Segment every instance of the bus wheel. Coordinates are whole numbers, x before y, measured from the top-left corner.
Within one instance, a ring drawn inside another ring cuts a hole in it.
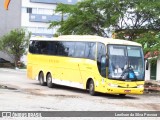
[[[44,75],[42,71],[39,75],[39,81],[40,85],[45,86],[46,84],[46,82],[44,82]]]
[[[90,95],[94,96],[96,93],[95,94],[95,89],[93,80],[92,79],[89,83],[89,91]]]
[[[50,88],[54,87],[53,86],[52,81],[52,77],[50,73],[47,75],[47,80],[46,78],[47,82],[47,86]]]

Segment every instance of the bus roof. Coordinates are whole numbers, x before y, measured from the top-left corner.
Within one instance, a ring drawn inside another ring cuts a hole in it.
[[[135,42],[124,40],[119,39],[107,38],[102,37],[93,35],[64,35],[62,36],[50,38],[44,37],[31,37],[30,41],[31,40],[35,40],[44,41],[82,41],[97,42],[101,42],[105,44],[105,45],[108,44],[117,44],[126,45],[141,46],[141,44]]]

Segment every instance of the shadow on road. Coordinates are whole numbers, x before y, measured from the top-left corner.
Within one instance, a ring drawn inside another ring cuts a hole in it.
[[[133,95],[130,95],[122,96],[115,94],[110,94],[98,93],[98,95],[96,95],[104,98],[113,99],[138,99],[140,98],[136,95],[137,96]]]
[[[112,94],[98,93],[94,96],[92,97],[98,97],[110,99],[139,99],[139,96],[137,95],[131,95],[121,96]],[[87,95],[88,94],[89,96],[89,94],[88,90],[84,90],[76,88],[66,86],[58,85],[54,85],[54,87],[52,88],[47,88],[50,89],[61,90],[77,93],[81,93]],[[38,83],[31,83],[39,86],[41,85]],[[46,87],[48,86],[44,86],[42,87]],[[63,96],[62,94],[61,96]]]
[[[88,91],[76,88],[66,86],[60,85],[54,85],[54,87],[52,88],[47,88],[49,89],[62,90],[73,92],[78,93],[88,94]],[[33,84],[40,86],[40,84],[38,83],[30,83]],[[46,87],[48,86],[44,86],[42,87]]]

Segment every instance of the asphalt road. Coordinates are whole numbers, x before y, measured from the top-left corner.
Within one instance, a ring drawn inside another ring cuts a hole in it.
[[[37,80],[28,80],[26,77],[26,71],[24,70],[17,70],[5,69],[1,68],[0,71],[0,111],[15,111],[13,110],[20,111],[160,111],[160,94],[155,94],[157,93],[152,94],[136,95],[128,95],[124,97],[121,97],[117,95],[101,94],[96,95],[98,96],[90,96],[87,91],[68,87],[61,86],[57,86],[54,88],[49,88],[45,86],[40,86]]]

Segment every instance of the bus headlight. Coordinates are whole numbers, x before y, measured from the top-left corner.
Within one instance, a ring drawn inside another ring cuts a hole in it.
[[[137,85],[137,88],[144,88],[144,87],[143,83],[142,85]]]
[[[109,83],[108,85],[111,87],[118,87],[118,85],[116,84]]]

